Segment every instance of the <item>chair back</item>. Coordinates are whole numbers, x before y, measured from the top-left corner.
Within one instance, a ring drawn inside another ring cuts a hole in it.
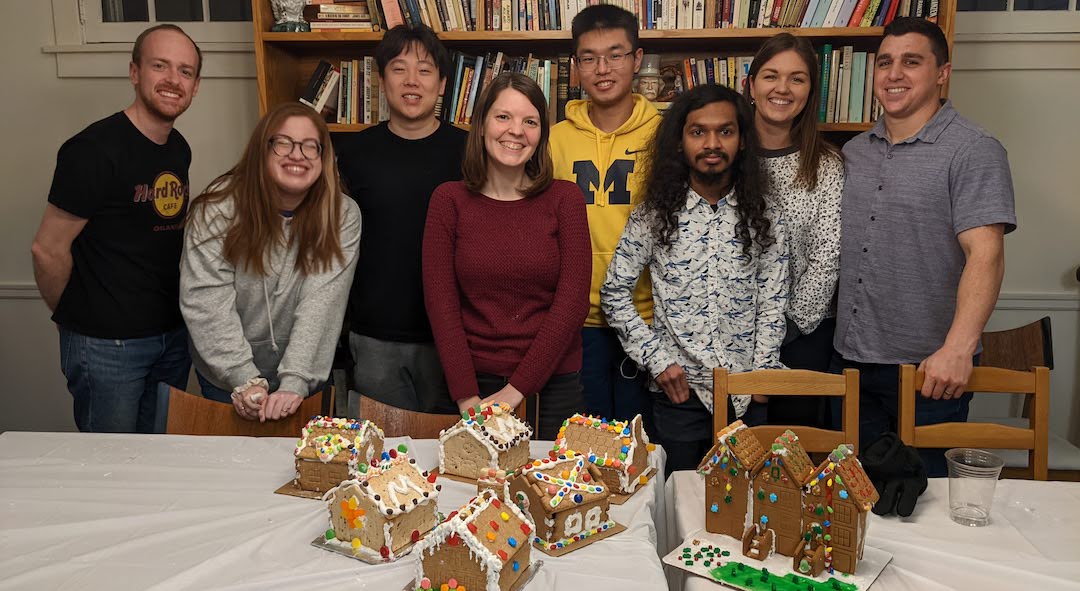
[[[981,336],[983,350],[980,356],[979,365],[985,367],[996,367],[1021,371],[1027,371],[1036,366],[1044,366],[1051,370],[1054,369],[1051,323],[1050,317],[1047,316],[1023,326],[1001,331],[984,332]],[[1021,417],[1029,418],[1031,413],[1030,398],[1026,398],[1021,402],[1022,406]]]
[[[360,395],[359,416],[364,419],[372,421],[382,429],[386,437],[409,436],[416,439],[437,439],[441,431],[453,425],[462,418],[460,414],[448,414],[426,413],[404,409],[385,404],[367,396]]]
[[[1029,449],[1029,470],[1035,480],[1047,480],[1048,469],[1049,369],[1039,365],[1028,372],[991,367],[974,367],[966,389],[973,392],[1020,394],[1029,397],[1032,411],[1027,428],[988,423],[957,422],[915,426],[916,397],[923,386],[924,374],[913,365],[902,365],[900,372],[899,431],[904,444],[919,448],[941,448],[968,447],[998,449]]]
[[[386,437],[396,437],[407,436],[417,439],[437,439],[441,431],[457,423],[463,417],[459,414],[427,413],[409,410],[382,403],[372,398],[359,394],[359,417],[372,421],[382,429]],[[528,401],[539,396],[535,396],[524,399],[515,410],[515,414],[524,420]],[[350,391],[350,396],[358,394]]]
[[[845,369],[842,375],[805,370],[779,369],[760,370],[730,375],[725,368],[716,368],[714,372],[714,433],[718,432],[730,422],[727,411],[727,397],[732,395],[809,396],[843,397],[842,430],[838,431],[804,426],[780,425],[764,425],[750,428],[762,442],[770,442],[788,429],[795,430],[806,451],[829,453],[841,444],[849,444],[857,454],[859,441],[859,372],[855,369]]]
[[[307,397],[296,412],[284,419],[262,423],[258,421],[249,421],[239,416],[232,405],[210,400],[161,383],[158,390],[156,432],[170,434],[268,437],[299,437],[304,426],[313,416],[321,414],[324,407],[333,408],[334,390],[332,386],[328,386],[322,391]]]

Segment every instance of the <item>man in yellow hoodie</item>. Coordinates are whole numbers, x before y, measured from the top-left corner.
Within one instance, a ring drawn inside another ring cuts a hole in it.
[[[571,100],[566,107],[566,119],[552,128],[550,142],[556,178],[576,182],[585,196],[594,258],[590,296],[590,310],[583,331],[583,364],[581,374],[588,412],[608,418],[627,419],[642,413],[647,432],[652,426],[652,403],[645,384],[649,378],[624,352],[614,330],[609,328],[600,307],[599,292],[617,244],[633,207],[643,199],[643,179],[638,158],[646,152],[661,118],[657,109],[641,95],[632,94],[631,83],[644,55],[638,41],[638,20],[632,13],[611,4],[585,7],[572,21],[574,59],[587,100]],[[652,300],[647,272],[639,280],[633,299],[642,318],[652,321]]]

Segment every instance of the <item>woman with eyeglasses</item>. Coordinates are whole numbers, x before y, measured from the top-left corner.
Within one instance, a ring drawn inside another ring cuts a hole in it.
[[[433,194],[428,211],[423,248],[424,299],[451,396],[463,411],[484,399],[516,406],[524,399],[539,393],[539,417],[534,417],[534,404],[527,405],[527,416],[539,439],[553,440],[566,418],[585,409],[580,373],[582,358],[581,326],[588,311],[591,268],[591,251],[584,199],[576,184],[554,180],[548,145],[548,110],[542,91],[529,77],[515,73],[504,73],[495,77],[479,99],[463,157],[463,180],[441,184]]]
[[[238,164],[217,179],[192,203],[185,231],[185,245],[181,262],[181,309],[192,340],[192,357],[204,397],[233,405],[240,417],[250,420],[276,420],[294,414],[305,397],[317,391],[328,378],[357,258],[361,222],[357,205],[342,193],[327,125],[317,113],[301,103],[285,103],[271,110],[258,123]]]

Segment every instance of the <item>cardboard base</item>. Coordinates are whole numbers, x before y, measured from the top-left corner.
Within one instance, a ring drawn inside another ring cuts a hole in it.
[[[394,557],[389,559],[383,559],[381,556],[377,557],[373,557],[367,554],[354,554],[351,548],[345,548],[338,545],[329,543],[324,536],[320,536],[311,541],[311,545],[322,549],[355,559],[359,560],[368,564],[383,564],[396,561],[408,555],[415,544],[411,543],[400,549]]]
[[[535,561],[528,567],[511,587],[506,591],[520,591],[530,582],[543,565],[543,561]],[[401,591],[415,591],[418,586],[417,580],[413,579],[410,583],[405,586]],[[432,588],[436,589],[433,582]]]
[[[312,491],[299,488],[296,484],[294,480],[291,480],[275,490],[275,494],[280,494],[304,498],[311,499],[321,499],[326,493],[324,492]]]
[[[611,527],[604,531],[564,547],[551,550],[534,541],[533,547],[551,556],[556,557],[564,555],[589,545],[594,542],[602,540],[626,530],[624,525],[615,522]]]
[[[817,577],[809,577],[792,571],[792,557],[776,553],[762,562],[742,555],[742,541],[720,534],[709,533],[703,530],[693,532],[676,548],[662,559],[664,563],[704,577],[729,588],[758,591],[763,588],[761,583],[755,576],[752,580],[757,586],[721,581],[712,576],[711,571],[730,562],[738,562],[757,569],[765,568],[773,575],[784,576],[791,572],[800,578],[818,583],[822,589],[831,589],[828,582],[833,577],[842,583],[853,585],[860,591],[867,590],[892,558],[892,554],[868,545],[864,547],[863,557],[858,564],[858,573],[851,575],[837,572],[832,575],[825,571]],[[722,557],[718,551],[714,558],[692,559],[693,565],[687,565],[683,555],[683,548],[688,547],[693,549],[705,545],[711,545],[719,551],[726,551],[730,554]],[[704,563],[705,559],[711,562],[707,567]]]
[[[647,485],[647,484],[639,484],[633,493],[626,494],[622,493],[611,493],[609,497],[609,503],[612,505],[621,505],[625,503],[635,494]],[[654,476],[656,472],[655,468],[650,466],[644,471],[642,475],[647,477],[651,480]]]

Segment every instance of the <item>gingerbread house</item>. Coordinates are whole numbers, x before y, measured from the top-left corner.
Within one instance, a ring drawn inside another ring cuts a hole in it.
[[[300,489],[319,492],[326,492],[343,481],[355,477],[359,462],[369,463],[383,452],[383,431],[370,421],[316,416],[306,424],[294,450],[296,473],[294,484]]]
[[[764,559],[774,551],[787,556],[792,556],[802,537],[802,500],[803,486],[807,481],[814,467],[798,436],[789,429],[774,439],[762,461],[762,465],[751,481],[753,500],[753,519],[751,527],[743,536],[743,548],[746,555],[752,558]]]
[[[442,485],[435,484],[436,475],[420,469],[413,458],[408,457],[407,447],[403,444],[382,454],[379,460],[370,464],[362,462],[357,465],[357,478],[344,481],[323,496],[328,500],[331,527],[326,533],[327,544],[336,545],[368,561],[389,561],[398,558],[407,547],[416,542],[438,524],[437,498]]]
[[[576,413],[564,422],[558,434],[554,449],[559,453],[571,450],[583,455],[600,469],[604,481],[612,493],[630,494],[647,481],[648,453],[656,448],[650,442],[642,426],[642,416],[638,415],[629,421],[610,420]]]
[[[725,534],[740,540],[750,526],[753,504],[750,484],[766,453],[758,438],[740,419],[718,432],[718,441],[704,458],[698,468],[705,481],[705,513],[706,531]]]
[[[793,570],[815,577],[823,570],[854,573],[864,550],[867,514],[880,497],[850,446],[840,445],[811,474],[804,488],[803,503],[803,536],[793,555]]]
[[[550,553],[570,547],[610,529],[616,524],[608,515],[610,493],[599,468],[584,455],[569,450],[564,453],[530,463],[522,468],[519,475],[512,479],[510,486],[513,501],[530,514],[535,524],[536,532],[533,542]]]
[[[509,405],[499,402],[491,404],[481,404],[462,413],[462,419],[454,425],[440,433],[439,460],[439,472],[475,480],[482,470],[490,468],[510,471],[516,469],[529,461],[529,440],[533,431],[527,424],[514,415]]]
[[[416,587],[426,589],[457,588],[463,587],[469,591],[508,591],[530,566],[530,540],[534,532],[530,516],[513,504],[501,501],[493,491],[486,490],[449,516],[416,545],[417,556]]]

